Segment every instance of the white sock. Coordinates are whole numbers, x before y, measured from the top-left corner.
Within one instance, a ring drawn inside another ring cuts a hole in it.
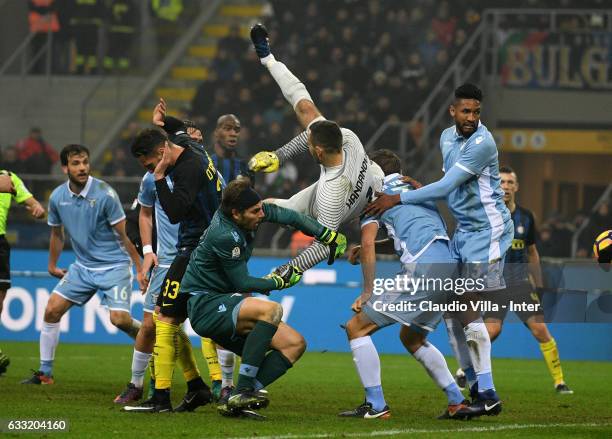
[[[271,52],[268,56],[261,58],[260,59],[261,64],[265,66],[266,66],[270,63],[274,62],[275,60],[275,58],[273,54]]]
[[[266,66],[270,72],[272,76],[279,86],[285,98],[291,105],[294,109],[301,100],[305,99],[313,102],[311,97],[303,83],[281,62],[277,61],[272,62],[267,62]]]
[[[40,335],[40,358],[41,362],[53,362],[56,348],[59,342],[60,328],[60,322],[52,323],[43,322]]]
[[[472,362],[469,350],[467,344],[466,335],[460,322],[453,318],[445,318],[444,320],[446,325],[449,342],[452,348],[456,358],[460,366],[464,371],[470,367],[472,367]]]
[[[217,348],[218,361],[222,372],[222,387],[233,386],[234,366],[235,361],[233,352],[223,349]]]
[[[132,363],[132,372],[131,383],[135,385],[136,387],[141,388],[143,387],[144,378],[147,366],[152,355],[152,353],[147,353],[138,351],[134,348]]]
[[[370,336],[365,336],[354,339],[350,341],[350,345],[353,355],[353,359],[360,379],[364,388],[368,388],[376,386],[381,386],[381,369],[379,356]]]
[[[467,344],[469,352],[476,375],[487,373],[491,373],[491,344],[488,332],[482,318],[478,318],[478,319],[468,324],[464,329],[466,339],[469,343]]]
[[[439,388],[443,390],[453,383],[454,383],[454,379],[441,352],[433,345],[426,341],[413,355],[416,360],[421,363],[429,375]]]

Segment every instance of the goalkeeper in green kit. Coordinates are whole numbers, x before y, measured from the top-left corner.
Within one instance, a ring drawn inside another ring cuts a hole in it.
[[[294,227],[315,238],[323,244],[330,246],[329,265],[346,250],[346,239],[343,235],[325,227],[312,218],[289,209],[262,202],[260,197],[250,186],[249,180],[234,180],[224,189],[221,205],[192,255],[186,272],[181,282],[180,294],[191,294],[187,307],[191,325],[198,335],[210,338],[218,344],[242,357],[237,387],[227,401],[218,407],[220,414],[227,416],[242,416],[254,418],[264,418],[253,411],[268,406],[267,392],[261,390],[279,378],[301,357],[306,347],[303,337],[295,330],[281,321],[283,310],[279,303],[245,296],[241,293],[257,292],[267,294],[272,290],[288,288],[299,282],[303,272],[300,268],[289,264],[278,267],[270,274],[261,278],[249,275],[247,263],[251,256],[255,233],[260,224],[265,221]]]

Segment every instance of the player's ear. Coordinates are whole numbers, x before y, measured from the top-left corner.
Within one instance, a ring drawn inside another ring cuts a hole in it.
[[[63,165],[61,167],[64,174],[67,175],[68,175],[68,167]]]
[[[453,117],[454,119],[455,115],[455,110],[456,112],[454,105],[454,103],[451,103],[449,106],[449,112],[452,118]]]

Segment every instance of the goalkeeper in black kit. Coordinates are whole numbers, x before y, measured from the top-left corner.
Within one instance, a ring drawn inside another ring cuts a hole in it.
[[[260,197],[246,180],[234,180],[225,188],[221,205],[192,255],[181,285],[180,294],[190,295],[187,307],[189,319],[193,328],[198,335],[210,338],[218,344],[242,357],[237,386],[227,402],[219,406],[219,412],[226,416],[264,418],[252,410],[266,407],[269,401],[263,389],[283,375],[301,357],[306,347],[303,337],[291,327],[281,321],[283,310],[279,303],[245,296],[241,293],[256,292],[267,294],[272,290],[288,288],[298,283],[303,271],[292,265],[283,265],[262,278],[249,276],[247,262],[251,257],[255,233],[260,224],[265,221],[294,227],[315,238],[323,244],[330,246],[330,263],[346,251],[346,237],[325,227],[312,218],[289,209],[262,202]]]

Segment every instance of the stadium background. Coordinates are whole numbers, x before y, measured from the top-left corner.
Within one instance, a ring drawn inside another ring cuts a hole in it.
[[[550,299],[552,327],[563,359],[612,360],[610,276],[588,265],[594,236],[612,226],[610,199],[612,191],[612,9],[606,0],[469,0],[343,0],[331,1],[185,0],[72,0],[34,1],[0,0],[0,93],[6,105],[0,106],[0,168],[16,172],[44,205],[54,187],[64,181],[56,153],[67,143],[83,143],[92,150],[92,172],[115,186],[127,211],[132,204],[143,171],[128,152],[134,133],[150,124],[151,112],[159,97],[166,98],[171,114],[195,121],[202,129],[209,148],[217,116],[234,112],[243,124],[237,155],[245,159],[259,150],[279,147],[299,131],[294,115],[267,72],[261,67],[247,39],[249,26],[260,20],[270,28],[273,52],[302,78],[323,114],[358,133],[367,149],[388,148],[400,153],[407,173],[426,183],[441,177],[438,135],[450,122],[446,110],[453,88],[469,79],[484,88],[483,121],[497,138],[501,164],[514,167],[522,184],[517,201],[535,213],[539,230],[538,248],[545,267],[547,286],[564,290]],[[13,247],[14,288],[9,292],[0,328],[0,340],[35,341],[52,278],[45,276],[49,229],[44,222],[32,221],[22,208],[12,208],[6,234]],[[291,309],[288,320],[304,333],[313,351],[348,351],[339,324],[350,316],[349,306],[358,290],[360,270],[343,262],[332,270],[324,267],[310,275],[309,284],[271,297]],[[308,156],[274,174],[256,176],[256,187],[264,196],[287,197],[317,179],[318,169]],[[73,309],[62,342],[129,343],[123,335],[113,335],[104,314]],[[289,230],[263,227],[258,236],[253,272],[264,274],[276,261],[296,251],[302,244]],[[539,358],[538,345],[520,324],[510,324],[493,348],[494,357]],[[386,329],[377,338],[381,352],[400,352],[395,334]],[[444,331],[438,330],[433,339],[448,354]],[[41,4],[49,9],[50,23],[37,16]],[[355,241],[357,229],[353,224],[344,231]],[[61,261],[71,262],[71,252],[65,252]]]

